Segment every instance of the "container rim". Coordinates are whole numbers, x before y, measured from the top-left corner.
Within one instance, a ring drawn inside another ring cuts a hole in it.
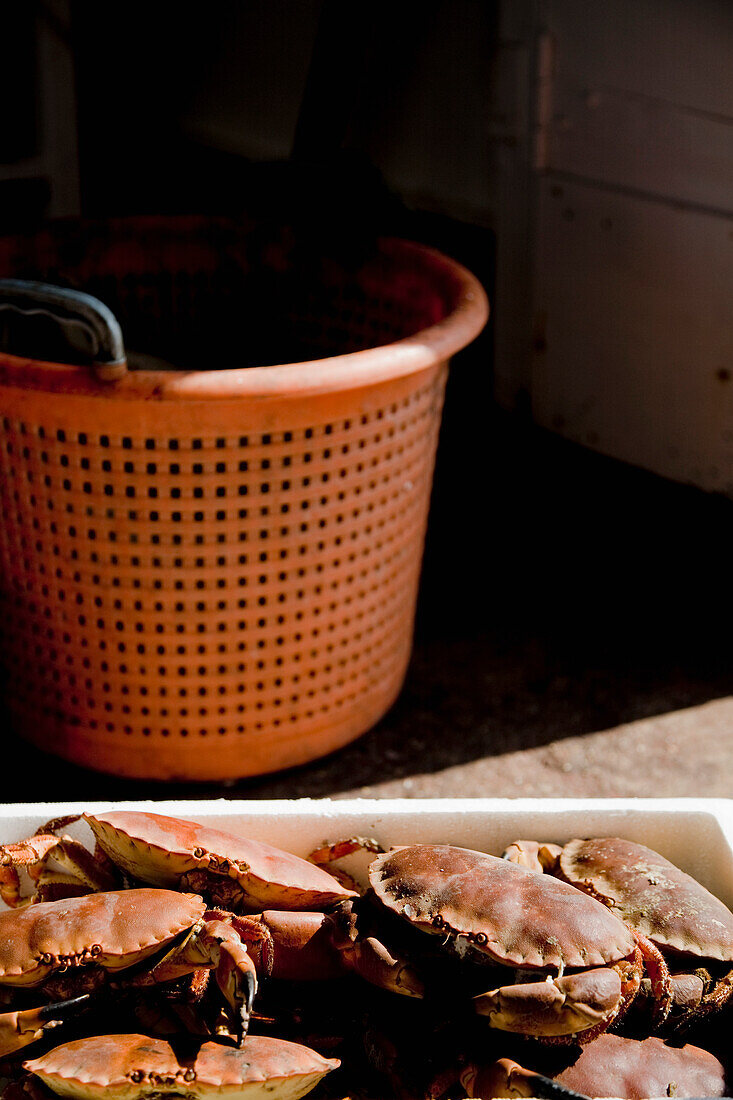
[[[59,393],[132,400],[207,401],[247,398],[258,400],[270,398],[286,399],[365,388],[425,371],[442,363],[471,342],[483,330],[489,315],[489,300],[479,280],[462,265],[432,247],[397,238],[379,238],[379,248],[388,254],[411,253],[437,272],[455,291],[452,309],[441,321],[400,340],[359,351],[313,360],[268,366],[196,371],[131,371],[117,383],[100,383],[86,367],[40,361],[0,353],[0,384]]]

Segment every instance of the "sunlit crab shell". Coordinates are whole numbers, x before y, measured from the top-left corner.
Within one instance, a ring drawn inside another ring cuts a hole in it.
[[[449,846],[417,845],[383,852],[369,867],[370,890],[362,897],[348,901],[332,914],[262,912],[258,917],[238,916],[233,923],[244,939],[252,931],[265,929],[272,942],[272,977],[300,979],[350,970],[379,988],[418,998],[434,994],[469,1003],[495,1028],[561,1041],[571,1036],[588,1042],[622,1015],[638,991],[643,970],[642,949],[633,933],[601,904],[565,884],[483,853]],[[322,852],[353,850],[353,840],[325,846]]]
[[[434,936],[468,960],[490,962],[509,968],[506,983],[473,997],[474,1010],[488,1018],[491,1027],[554,1039],[574,1035],[584,1042],[596,1036],[624,1012],[638,990],[642,966],[640,948],[634,934],[604,906],[568,885],[480,852],[444,845],[415,845],[394,850],[378,857],[370,866],[369,879],[376,898],[388,910],[407,920],[413,927]],[[513,970],[537,972],[535,981],[514,980]]]
[[[173,981],[183,976],[211,969],[232,1014],[231,1034],[240,1044],[245,1036],[257,985],[255,965],[235,928],[224,914],[207,912],[203,898],[168,890],[145,888],[108,892],[38,904],[0,912],[0,986],[12,990],[41,989],[45,998],[58,1004],[0,1013],[0,1057],[39,1039],[44,1031],[68,1015],[64,1005],[92,995],[111,980],[121,985],[151,985]]]
[[[213,903],[235,911],[257,912],[263,909],[296,910],[323,910],[352,895],[335,877],[304,859],[272,846],[192,822],[153,813],[129,811],[113,811],[85,816],[101,848],[112,861],[135,879],[155,885],[201,893]]]
[[[573,840],[564,847],[559,857],[560,873],[565,880],[601,899],[610,909],[661,948],[670,948],[677,952],[725,961],[733,961],[733,913],[717,898],[693,878],[658,853],[640,844],[619,838],[600,838],[587,840]]]
[[[183,1047],[174,1047],[166,1041],[135,1034],[81,1039],[67,1043],[38,1058],[25,1062],[24,1066],[56,1094],[90,1100],[142,1100],[150,1096],[182,1095],[200,1100],[215,1096],[225,1100],[253,1100],[262,1096],[272,1100],[297,1100],[312,1090],[325,1075],[339,1066],[339,1060],[324,1058],[309,1048],[279,1039],[257,1036],[249,1037],[244,1048],[238,1049],[208,1042],[186,1054]]]
[[[584,904],[577,891],[552,878],[543,878],[491,855],[451,846],[417,845],[386,853],[374,860],[369,869],[370,884],[383,904],[423,930],[443,937],[462,938],[465,944],[503,965],[531,969],[559,969],[601,966],[626,958],[634,951],[634,937],[621,921],[598,903]]]
[[[684,1028],[702,1016],[722,1007],[733,993],[733,914],[724,904],[697,881],[658,853],[641,844],[616,837],[571,840],[564,846],[533,841],[516,841],[506,851],[505,858],[558,877],[600,901],[655,946],[665,958],[672,973],[670,986],[672,1002],[670,1025]]]
[[[105,970],[121,970],[150,956],[202,921],[206,908],[202,899],[194,895],[155,889],[143,889],[135,891],[116,891],[40,904],[0,913],[0,985],[37,986],[56,970],[93,962]]]

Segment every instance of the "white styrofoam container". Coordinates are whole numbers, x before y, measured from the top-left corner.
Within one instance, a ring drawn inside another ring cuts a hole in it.
[[[233,800],[19,804],[0,805],[0,844],[27,837],[50,818],[68,814],[100,811],[111,808],[148,810],[194,820],[283,847],[304,856],[324,842],[357,835],[373,837],[384,845],[446,842],[499,854],[511,840],[533,838],[561,842],[577,836],[615,835],[645,843],[676,863],[729,904],[733,905],[733,800],[717,799],[475,799]],[[67,831],[89,843],[90,831],[80,822]]]
[[[246,801],[241,800],[138,802],[114,803],[115,808],[148,810],[195,820],[282,847],[304,856],[323,843],[357,835],[373,837],[383,845],[446,842],[499,854],[512,839],[538,839],[559,842],[582,836],[619,836],[647,844],[687,871],[733,908],[733,799],[614,799],[610,800],[500,799],[431,799]],[[112,802],[3,805],[0,809],[0,844],[26,838],[50,818],[73,813],[96,812],[113,807]],[[83,823],[76,823],[68,832],[88,841],[90,832]],[[351,867],[358,875],[359,861],[355,856]]]

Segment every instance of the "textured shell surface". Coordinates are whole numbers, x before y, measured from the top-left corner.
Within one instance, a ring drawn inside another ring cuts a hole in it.
[[[24,1062],[25,1069],[39,1076],[52,1090],[65,1094],[94,1098],[109,1095],[132,1097],[164,1092],[198,1096],[210,1095],[287,1097],[291,1099],[305,1095],[323,1076],[340,1065],[338,1059],[327,1059],[305,1046],[271,1037],[249,1036],[244,1047],[240,1049],[213,1042],[174,1047],[164,1040],[137,1034],[121,1034],[80,1039],[61,1045],[40,1057]]]
[[[560,869],[564,878],[602,898],[610,909],[659,946],[681,952],[733,962],[733,913],[717,898],[693,878],[658,853],[640,844],[619,838],[611,837],[572,841],[564,848],[560,857]]]
[[[181,875],[194,870],[215,870],[237,879],[250,897],[262,901],[264,907],[314,909],[354,895],[329,873],[303,859],[273,846],[188,821],[154,813],[130,811],[112,811],[85,816],[100,845],[114,861],[134,877],[162,886],[176,886]]]
[[[640,1096],[717,1097],[726,1095],[724,1068],[714,1055],[694,1045],[670,1046],[654,1036],[640,1041],[606,1033],[582,1050],[576,1062],[558,1075],[557,1080],[568,1088],[588,1096],[598,1096],[608,1091],[615,1096]]]
[[[424,930],[443,936],[462,937],[496,961],[518,967],[583,967],[604,965],[629,956],[634,950],[633,933],[601,903],[561,881],[487,854],[447,845],[418,845],[405,847],[378,857],[370,866],[369,878],[376,895],[384,904]]]
[[[103,966],[120,967],[131,964],[196,924],[205,913],[205,904],[199,896],[160,889],[144,888],[93,894],[86,896],[36,904],[0,913],[0,980],[7,983],[36,971],[42,974],[58,962],[92,960]]]

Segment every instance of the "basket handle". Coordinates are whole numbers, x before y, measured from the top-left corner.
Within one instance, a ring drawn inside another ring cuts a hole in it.
[[[0,279],[0,349],[11,354],[60,362],[81,360],[89,364],[101,381],[117,381],[127,373],[128,366],[120,326],[111,310],[98,299],[84,292],[26,280]]]

